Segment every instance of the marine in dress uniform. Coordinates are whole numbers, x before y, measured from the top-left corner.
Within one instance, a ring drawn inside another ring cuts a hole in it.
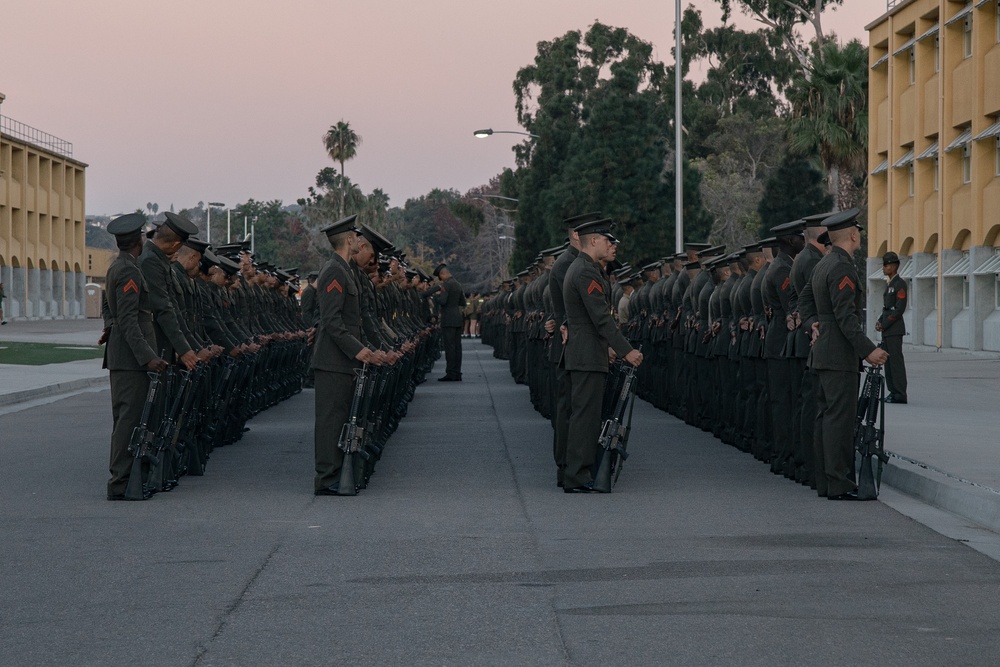
[[[808,365],[817,372],[818,380],[817,400],[818,414],[814,438],[823,456],[815,462],[817,469],[817,493],[832,500],[857,500],[857,486],[852,480],[854,463],[853,436],[859,389],[859,367],[861,358],[877,366],[886,362],[888,354],[865,336],[860,322],[864,304],[864,291],[852,255],[861,247],[861,228],[855,221],[860,210],[852,209],[831,216],[824,222],[834,247],[816,266],[809,281],[799,299],[799,306],[803,321],[814,330],[814,341]]]
[[[166,359],[172,363],[176,357],[190,371],[200,359],[184,333],[184,326],[177,301],[180,290],[171,266],[171,260],[188,238],[197,234],[197,227],[190,221],[176,214],[168,212],[164,223],[157,227],[143,246],[138,262],[149,289],[150,303],[153,314],[153,323],[157,349],[166,351]]]
[[[467,302],[462,285],[455,279],[446,264],[442,263],[435,268],[434,275],[441,281],[431,292],[435,301],[441,307],[441,326],[446,362],[446,373],[438,381],[462,381],[462,359],[461,336],[464,322],[463,310]]]
[[[888,252],[883,257],[883,271],[887,280],[886,290],[883,297],[883,307],[882,312],[876,324],[876,330],[880,331],[889,358],[885,371],[888,394],[885,399],[887,403],[907,403],[907,382],[905,366],[902,350],[902,340],[906,332],[903,316],[907,305],[907,284],[898,273],[900,262],[898,255],[894,252]]]
[[[806,223],[800,220],[772,227],[770,231],[777,240],[777,255],[768,268],[764,279],[763,294],[767,324],[764,342],[764,356],[767,366],[769,404],[771,411],[772,436],[770,455],[771,472],[792,478],[795,474],[794,408],[797,402],[796,389],[792,376],[792,364],[786,354],[786,344],[788,337],[788,319],[792,294],[790,273],[794,258],[804,247],[803,231]]]
[[[111,221],[106,229],[116,237],[119,254],[109,267],[106,278],[103,306],[104,332],[100,341],[106,343],[104,365],[110,372],[113,424],[107,492],[107,500],[125,500],[125,492],[134,459],[128,448],[133,430],[139,425],[150,381],[148,372],[162,372],[168,365],[154,349],[153,317],[149,301],[149,291],[137,260],[143,245],[141,231],[146,219],[141,214],[128,214]]]
[[[580,240],[581,251],[568,270],[563,285],[563,295],[566,312],[566,336],[563,362],[571,377],[571,419],[569,425],[563,487],[566,493],[589,493],[593,491],[593,468],[596,462],[601,423],[602,405],[605,379],[609,370],[609,347],[629,363],[639,366],[643,357],[638,350],[634,350],[616,326],[609,298],[611,286],[603,266],[615,256],[614,239],[611,233],[613,223],[608,219],[581,224],[575,228]]]
[[[349,417],[355,380],[355,371],[374,359],[374,352],[361,342],[361,310],[359,290],[351,271],[349,262],[356,247],[355,215],[342,219],[323,229],[334,248],[334,255],[321,270],[318,280],[318,296],[320,315],[311,365],[314,370],[315,384],[315,469],[314,494],[322,496],[353,495],[354,489],[339,489],[339,481],[345,453],[338,447],[339,436]]]
[[[580,254],[580,240],[575,228],[584,223],[604,219],[600,212],[591,212],[564,219],[564,225],[567,230],[567,247],[556,259],[550,271],[549,282],[551,305],[551,318],[545,325],[547,331],[553,335],[548,353],[549,362],[554,366],[552,423],[553,429],[553,455],[557,470],[556,479],[557,486],[563,487],[566,458],[567,441],[572,410],[571,399],[571,380],[570,373],[562,362],[564,351],[563,337],[561,331],[566,325],[566,313],[564,297],[565,279],[569,269]]]

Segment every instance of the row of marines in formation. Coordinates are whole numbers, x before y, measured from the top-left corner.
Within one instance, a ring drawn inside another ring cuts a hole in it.
[[[319,313],[299,307],[297,269],[282,269],[254,258],[247,242],[213,248],[196,237],[198,227],[180,215],[167,212],[166,219],[144,234],[146,219],[138,213],[118,217],[107,226],[121,251],[108,270],[103,300],[105,365],[110,370],[113,424],[107,496],[109,500],[141,500],[174,488],[182,475],[203,476],[212,450],[239,440],[250,417],[300,391],[309,366]],[[400,311],[391,299],[382,299],[377,310],[387,318]],[[384,420],[383,433],[395,426],[390,420]]]
[[[821,496],[841,500],[855,499],[853,435],[861,359],[878,366],[888,361],[888,354],[865,336],[860,326],[865,292],[852,257],[862,244],[856,210],[820,214],[770,228],[771,236],[728,254],[723,246],[690,243],[677,255],[636,262],[636,269],[613,260],[605,263],[611,287],[607,302],[629,344],[646,354],[638,373],[640,397],[768,463],[771,471],[810,486]],[[552,295],[568,291],[559,267],[566,255],[578,255],[580,242],[570,227],[568,244],[541,252],[533,265],[505,285],[483,306],[483,337],[498,357],[509,359],[514,380],[529,385],[533,405],[557,427],[562,418],[558,338],[552,335],[553,323],[565,319]],[[902,334],[904,300],[892,299],[883,310],[878,327],[884,337]]]

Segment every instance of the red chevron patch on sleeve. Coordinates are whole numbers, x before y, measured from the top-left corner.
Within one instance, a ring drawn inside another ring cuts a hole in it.
[[[131,291],[138,294],[139,290],[137,285],[134,279],[130,279],[123,287],[123,294],[126,294]]]
[[[897,299],[905,299],[906,297],[906,290],[904,289],[900,289],[897,293]]]
[[[781,286],[781,291],[786,291],[790,284],[790,277],[786,277],[783,282]]]
[[[343,289],[336,278],[327,286],[326,291],[328,293],[335,289],[339,292],[343,294]]]
[[[839,285],[839,290],[843,290],[846,287],[850,287],[852,291],[856,289],[854,282],[846,275],[841,281]]]
[[[588,295],[592,294],[595,290],[603,295],[603,290],[600,284],[596,280],[592,280],[590,284],[587,289]]]

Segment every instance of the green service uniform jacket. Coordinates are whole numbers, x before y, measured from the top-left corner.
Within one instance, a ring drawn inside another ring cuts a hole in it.
[[[167,362],[172,361],[174,354],[181,356],[192,349],[183,332],[183,326],[180,322],[176,300],[179,289],[176,284],[170,261],[162,251],[151,241],[146,241],[139,257],[138,263],[149,290],[149,302],[153,316],[153,324],[157,348],[165,351]]]
[[[109,331],[105,352],[104,367],[114,371],[144,371],[148,363],[159,356],[153,348],[155,337],[148,289],[136,259],[126,252],[121,252],[110,266],[107,274],[102,312],[105,329]]]
[[[362,324],[359,288],[352,275],[348,262],[337,254],[321,270],[317,288],[320,315],[311,367],[318,370],[343,373],[352,373],[363,365],[355,357],[364,347],[361,341],[361,330]]]
[[[865,294],[852,258],[845,250],[835,246],[817,265],[799,300],[800,315],[805,326],[811,327],[812,322],[819,322],[819,334],[809,356],[809,366],[816,370],[859,371],[859,361],[868,356],[877,346],[862,332],[861,317],[864,306]]]
[[[613,317],[610,302],[610,283],[600,265],[585,253],[580,253],[567,271],[563,287],[563,297],[569,334],[563,359],[565,368],[570,371],[609,372],[608,350],[609,346],[620,356],[625,356],[633,349],[619,330]]]

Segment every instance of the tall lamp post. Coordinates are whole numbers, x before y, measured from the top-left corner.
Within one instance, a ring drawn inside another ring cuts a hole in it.
[[[212,207],[218,207],[222,208],[225,207],[225,204],[221,202],[208,202],[207,205],[208,209],[207,214],[207,223],[206,238],[206,242],[211,243],[211,213]]]
[[[676,0],[675,29],[675,192],[675,241],[677,254],[683,252],[683,194],[682,151],[682,64],[681,41],[681,0]]]

